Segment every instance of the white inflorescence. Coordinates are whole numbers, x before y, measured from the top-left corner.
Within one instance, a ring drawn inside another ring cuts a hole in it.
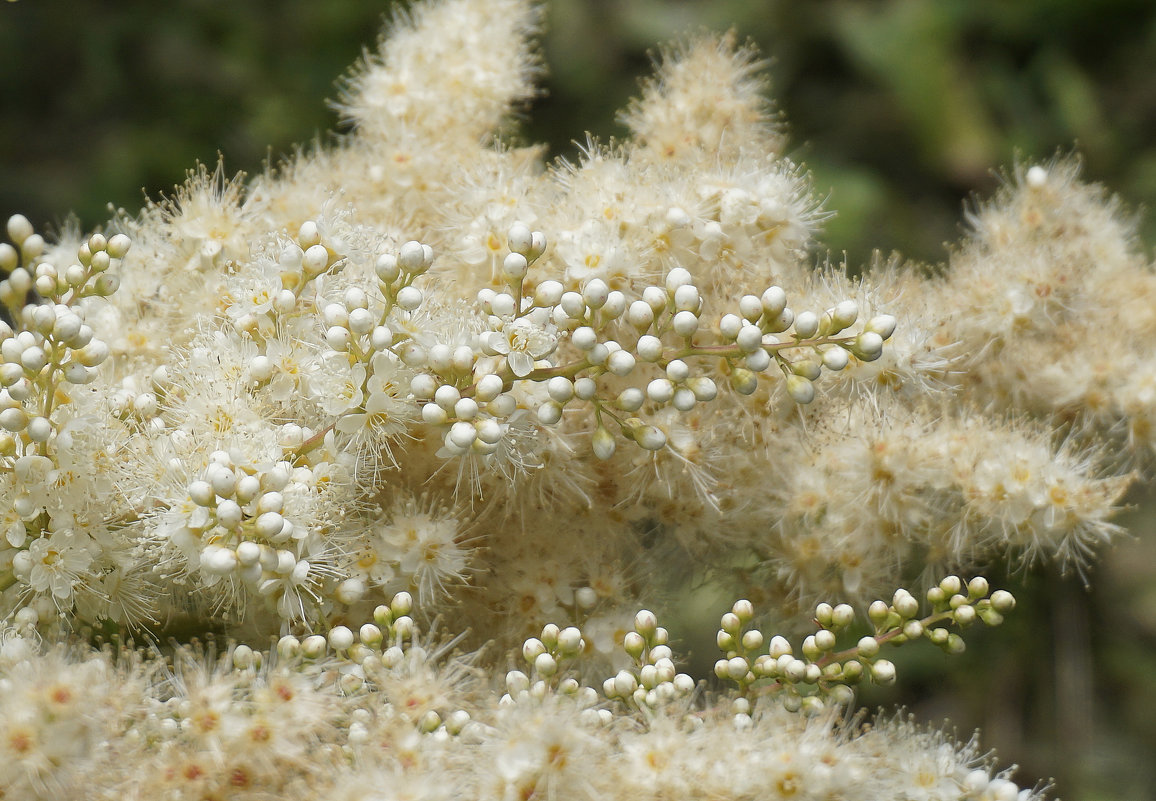
[[[1119,530],[1110,520],[1131,483],[1148,479],[1156,436],[1156,286],[1118,209],[1065,162],[1026,167],[971,218],[974,228],[935,280],[889,265],[858,278],[812,267],[822,211],[801,168],[785,157],[753,53],[725,37],[700,36],[669,52],[623,117],[631,137],[612,147],[591,143],[576,163],[540,164],[538,150],[497,143],[535,87],[540,11],[524,0],[432,0],[414,5],[344,82],[338,107],[352,129],[337,147],[315,149],[249,183],[198,169],[174,196],[92,234],[48,242],[23,215],[9,217],[0,264],[0,688],[0,788],[14,797],[263,797],[482,796],[1034,799],[967,746],[886,716],[867,730],[841,716],[859,682],[896,682],[891,646],[924,640],[957,654],[969,623],[999,624],[1015,601],[980,578],[942,580],[922,599],[897,587],[912,575],[1004,557],[1081,566]],[[659,590],[703,578],[759,589],[774,618],[813,603],[815,631],[798,641],[764,630],[751,601],[738,600],[719,622],[713,690],[679,669],[677,641],[658,621]],[[171,661],[93,650],[82,640],[142,632],[162,643],[203,628],[232,638],[179,648]]]

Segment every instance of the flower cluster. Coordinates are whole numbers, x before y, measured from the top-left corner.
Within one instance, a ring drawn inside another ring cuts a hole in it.
[[[249,182],[200,167],[174,195],[86,237],[69,230],[51,243],[15,214],[0,252],[0,518],[1,785],[16,797],[50,797],[86,785],[109,797],[364,797],[386,786],[420,797],[893,797],[1019,800],[1034,798],[966,747],[893,718],[864,729],[840,714],[860,680],[895,681],[882,646],[926,639],[955,654],[964,646],[956,627],[998,623],[1015,602],[980,578],[940,580],[927,595],[928,613],[900,584],[998,559],[1082,567],[1120,530],[1111,520],[1129,486],[1150,479],[1156,415],[1156,362],[1143,345],[1156,335],[1156,284],[1115,204],[1064,161],[1017,168],[937,276],[883,262],[859,277],[813,263],[822,211],[769,114],[754,54],[727,37],[700,36],[670,51],[623,117],[632,135],[611,147],[591,142],[576,163],[541,164],[539,151],[502,140],[539,70],[533,42],[541,14],[528,0],[431,0],[416,5],[344,82],[339,107],[352,129],[333,147],[311,150]],[[680,670],[677,642],[650,611],[692,582],[713,582],[754,599],[779,620],[810,609],[818,629],[792,647],[808,620],[768,638],[746,599],[722,617],[713,687]],[[99,637],[187,637],[188,629],[230,637],[221,654],[204,641],[165,658],[90,648]]]
[[[6,790],[28,799],[77,792],[83,786],[92,798],[212,796],[322,798],[362,797],[385,786],[423,798],[528,797],[553,792],[563,797],[694,797],[705,788],[728,796],[829,797],[859,793],[979,801],[1025,801],[1038,797],[983,761],[974,744],[959,746],[896,717],[862,728],[817,704],[790,705],[748,693],[707,706],[694,702],[703,692],[689,675],[677,672],[668,634],[650,611],[639,611],[622,645],[632,665],[592,685],[582,665],[588,645],[579,627],[548,624],[521,647],[526,669],[507,672],[504,693],[493,692],[470,659],[421,631],[409,593],[398,593],[360,626],[335,625],[323,633],[286,635],[267,653],[235,642],[222,651],[181,648],[170,661],[142,659],[137,652],[78,654],[56,649],[40,655],[33,640],[34,615],[22,614],[18,628],[0,636],[0,675],[5,683],[0,773]],[[937,597],[962,586],[953,576],[928,593],[962,622],[972,605]],[[959,596],[987,609],[982,579],[973,579]],[[1010,607],[1010,594],[995,592],[989,605]],[[902,636],[892,632],[863,638],[873,643]],[[912,597],[901,589],[895,603],[905,610]],[[751,604],[742,600],[734,606],[745,616]]]

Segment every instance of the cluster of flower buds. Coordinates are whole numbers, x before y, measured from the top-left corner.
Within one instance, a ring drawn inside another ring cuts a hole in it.
[[[333,656],[342,656],[359,665],[371,656],[379,658],[388,668],[399,662],[407,645],[413,642],[418,632],[412,616],[413,600],[409,592],[399,592],[393,596],[389,604],[377,606],[373,613],[373,622],[366,623],[355,631],[344,625],[333,627],[326,635],[314,634],[302,637],[287,634],[277,642],[277,652],[281,659],[290,660],[298,658],[317,661]]]
[[[726,656],[716,662],[714,672],[718,678],[736,683],[741,691],[736,714],[749,714],[749,699],[768,693],[778,694],[787,708],[813,714],[822,710],[826,703],[846,704],[853,700],[852,686],[866,679],[882,685],[894,683],[897,674],[893,662],[879,656],[883,644],[898,645],[925,637],[951,654],[964,651],[963,637],[940,624],[964,627],[978,619],[991,626],[998,625],[1015,604],[1012,594],[1000,589],[989,595],[988,581],[980,576],[965,584],[957,576],[949,576],[927,593],[932,612],[920,618],[920,602],[905,589],[897,589],[890,604],[879,599],[871,604],[867,614],[874,627],[874,634],[862,636],[854,645],[837,651],[839,636],[851,627],[857,615],[848,604],[819,604],[814,612],[818,630],[804,639],[798,656],[788,639],[778,635],[767,641],[761,631],[750,626],[755,613],[749,601],[739,600],[721,620],[716,642]]]
[[[540,636],[527,639],[523,644],[522,656],[529,668],[529,673],[519,670],[512,670],[507,673],[505,681],[507,691],[500,702],[506,704],[532,699],[540,701],[552,693],[576,698],[585,709],[591,707],[598,701],[596,692],[592,688],[581,686],[576,679],[566,674],[566,668],[583,653],[586,644],[579,629],[573,626],[561,628],[554,624],[547,624],[543,628]]]
[[[557,334],[544,318],[543,312],[523,301],[522,288],[530,266],[541,256],[546,246],[543,235],[517,223],[508,230],[509,253],[503,261],[503,273],[511,291],[499,293],[489,289],[479,292],[479,301],[489,320],[489,329],[480,336],[478,345],[436,343],[426,348],[412,341],[398,351],[404,362],[420,371],[411,382],[411,392],[423,403],[421,415],[425,423],[444,431],[444,454],[458,456],[470,453],[485,457],[497,451],[509,428],[509,418],[517,412],[518,402],[510,392],[513,380],[529,376],[537,361],[552,354],[558,343]]]
[[[119,288],[120,278],[107,270],[128,253],[131,245],[129,237],[119,233],[107,239],[103,234],[95,233],[77,249],[77,261],[61,269],[49,260],[40,261],[46,246],[43,237],[35,233],[32,224],[22,215],[13,215],[7,222],[8,235],[14,244],[0,243],[0,269],[8,274],[0,283],[0,300],[11,312],[18,312],[27,304],[29,291],[35,290],[44,300],[71,305],[81,298],[90,296],[107,297]]]
[[[501,435],[500,421],[517,407],[506,394],[519,379],[545,383],[546,395],[533,410],[539,423],[550,427],[561,422],[567,409],[580,403],[593,408],[595,421],[590,443],[597,458],[610,459],[620,436],[651,452],[667,445],[666,432],[643,417],[669,406],[686,413],[718,396],[718,385],[702,366],[727,361],[730,385],[742,395],[755,392],[760,374],[777,364],[784,377],[786,392],[795,402],[810,403],[821,369],[840,370],[854,357],[865,362],[877,359],[896,322],[889,314],[873,318],[858,333],[845,333],[858,319],[858,306],[847,300],[821,314],[791,311],[783,289],[771,286],[761,296],[747,295],[739,301],[739,314],[724,314],[716,329],[703,325],[703,300],[689,270],[673,268],[661,286],[647,286],[634,301],[598,277],[569,292],[559,280],[536,281],[532,294],[525,291],[528,268],[545,252],[545,236],[517,222],[508,233],[510,252],[503,263],[506,291],[482,290],[477,297],[489,326],[480,338],[482,359],[464,344],[435,358],[431,350],[412,388],[416,396],[426,401],[425,422],[448,427],[446,441],[449,452],[464,453],[470,448],[493,449]]]
[[[271,283],[268,275],[258,274],[245,281],[245,275],[234,278],[231,287],[234,303],[226,310],[236,330],[257,339],[275,334],[278,317],[291,314],[298,309],[303,293],[313,280],[324,274],[341,272],[345,265],[345,260],[334,248],[324,242],[321,230],[315,221],[307,220],[299,227],[297,235],[280,250],[276,265],[279,280]]]
[[[41,261],[30,267],[44,252],[44,242],[24,216],[16,215],[8,220],[8,233],[18,248],[0,242],[0,269],[9,274],[0,284],[0,300],[8,309],[17,329],[0,319],[0,431],[0,453],[15,454],[18,437],[26,443],[45,443],[52,435],[51,410],[60,401],[57,391],[62,383],[85,385],[95,378],[97,368],[109,357],[110,349],[84,321],[84,311],[76,302],[85,297],[111,295],[119,287],[119,278],[107,270],[126,255],[131,245],[129,238],[121,233],[108,238],[96,233],[78,248],[77,261],[61,271],[50,261]],[[29,292],[34,289],[47,303],[28,303]]]
[[[815,398],[814,384],[824,368],[836,372],[845,368],[852,356],[861,361],[874,361],[882,355],[883,343],[895,331],[896,319],[890,315],[879,315],[869,320],[859,333],[852,335],[843,334],[858,320],[858,306],[852,301],[843,301],[820,314],[810,311],[795,312],[787,306],[787,295],[779,286],[770,286],[760,296],[746,295],[739,299],[739,314],[727,313],[719,320],[719,332],[723,342],[735,344],[741,352],[741,356],[729,355],[731,386],[741,394],[752,394],[757,387],[757,375],[776,363],[784,375],[787,394],[797,403],[808,404]],[[793,328],[793,334],[783,336]]]
[[[262,469],[235,463],[226,451],[215,451],[200,478],[192,481],[187,488],[188,503],[180,526],[170,536],[171,542],[184,552],[192,570],[198,570],[208,586],[233,575],[253,591],[263,595],[275,594],[287,582],[295,586],[303,586],[312,581],[310,561],[298,557],[301,544],[310,530],[290,513],[287,501],[311,492],[316,482],[311,468],[278,462]]]
[[[379,282],[379,289],[386,303],[386,308],[382,320],[394,306],[403,311],[412,312],[420,307],[424,299],[423,292],[412,285],[415,279],[428,271],[433,261],[433,252],[431,246],[415,241],[408,241],[401,246],[397,253],[388,252],[379,256],[375,263],[374,269]]]
[[[421,634],[412,616],[414,609],[412,596],[407,592],[398,592],[389,602],[375,607],[372,620],[355,629],[344,625],[334,626],[324,634],[288,635],[281,637],[276,646],[277,658],[284,664],[308,671],[321,671],[320,675],[336,675],[338,689],[345,695],[381,691],[394,677],[410,684],[415,673],[425,670],[452,646],[453,642],[432,653],[420,644]],[[440,710],[424,704],[417,704],[411,721],[419,732],[443,736],[460,734],[473,723],[467,710],[449,708]],[[352,745],[364,742],[368,736],[368,718],[365,709],[358,709],[351,716],[349,738]],[[244,650],[239,664],[237,655],[245,646],[238,646],[233,652],[233,666],[242,670],[250,667],[252,651]],[[409,711],[405,704],[400,704],[403,716]],[[333,673],[325,673],[326,668],[338,667]],[[401,699],[389,698],[396,703]]]
[[[656,616],[648,610],[640,610],[635,617],[633,630],[626,633],[623,640],[623,648],[634,664],[603,681],[603,691],[607,698],[620,700],[630,709],[653,709],[677,699],[686,697],[695,690],[695,681],[687,674],[677,672],[673,659],[673,653],[668,644],[669,636],[665,628],[658,626]]]

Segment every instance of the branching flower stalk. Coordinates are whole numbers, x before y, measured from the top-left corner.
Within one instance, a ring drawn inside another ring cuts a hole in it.
[[[343,83],[338,107],[351,129],[333,145],[304,152],[251,181],[198,167],[174,194],[95,232],[63,231],[54,242],[17,213],[0,245],[0,785],[6,798],[805,798],[1029,799],[977,746],[880,715],[869,729],[847,711],[857,682],[896,680],[883,648],[925,639],[956,654],[976,619],[996,626],[1015,604],[983,579],[937,578],[998,560],[1081,568],[1117,535],[1119,499],[1134,482],[1149,482],[1156,438],[1156,279],[1135,246],[1130,223],[1100,188],[1082,184],[1071,159],[1015,167],[1004,188],[971,216],[972,231],[934,278],[896,262],[875,264],[860,280],[840,269],[814,266],[825,215],[802,169],[784,156],[755,55],[732,38],[703,35],[673,48],[622,116],[631,136],[610,147],[591,142],[574,163],[543,164],[538,151],[502,140],[517,111],[536,94],[539,9],[524,0],[428,0],[399,19]],[[659,626],[654,610],[694,581],[754,599],[784,632],[768,637],[750,599],[722,616],[714,678],[680,672],[679,635]],[[906,587],[935,579],[924,611]]]

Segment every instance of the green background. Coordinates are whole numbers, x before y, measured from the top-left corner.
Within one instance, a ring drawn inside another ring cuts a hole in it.
[[[817,190],[839,214],[827,224],[824,242],[834,257],[860,268],[876,249],[937,263],[961,233],[964,201],[993,191],[1001,165],[1077,151],[1085,158],[1085,177],[1105,183],[1137,211],[1156,202],[1156,5],[1149,0],[698,0],[551,0],[543,49],[549,72],[545,96],[529,110],[525,139],[550,143],[552,155],[574,155],[573,141],[622,135],[614,114],[635,93],[656,45],[702,27],[748,35],[768,58],[772,92],[790,133],[790,155],[811,169]],[[359,0],[164,0],[83,3],[23,0],[0,3],[0,218],[20,210],[39,227],[57,228],[74,212],[86,228],[107,219],[110,205],[133,209],[171,189],[197,161],[252,172],[333,129],[336,119],[323,100],[334,96],[333,81],[374,41],[389,4]],[[1006,628],[973,634],[965,657],[947,662],[934,648],[904,650],[897,690],[865,699],[866,703],[905,704],[925,722],[952,720],[962,738],[982,726],[984,745],[997,747],[1001,763],[1020,762],[1020,783],[1055,776],[1061,797],[1089,799],[1152,798],[1156,772],[1156,550],[1149,517],[1130,517],[1137,540],[1120,544],[1089,578],[1093,587],[1043,572],[1010,580],[1022,603]],[[1140,219],[1146,253],[1156,241],[1156,223],[1150,214]]]

